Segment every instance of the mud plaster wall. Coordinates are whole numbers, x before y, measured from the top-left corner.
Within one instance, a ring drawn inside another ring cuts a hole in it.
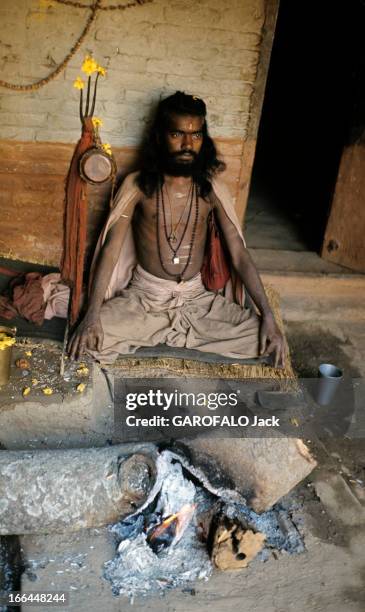
[[[0,89],[1,153],[0,169],[2,224],[0,255],[58,265],[61,248],[63,208],[63,183],[74,144],[79,136],[78,93],[72,86],[86,52],[92,53],[108,72],[100,84],[95,114],[103,119],[102,140],[111,144],[119,162],[119,174],[124,174],[131,168],[136,147],[150,117],[151,108],[160,98],[179,89],[203,97],[209,109],[208,119],[210,130],[228,164],[226,179],[237,202],[238,211],[242,217],[252,163],[255,137],[249,125],[256,125],[260,104],[255,97],[263,31],[268,6],[276,3],[262,0],[155,0],[150,4],[121,11],[100,11],[84,43],[63,73],[45,87],[33,92],[15,92],[4,88]],[[2,29],[0,37],[0,63],[2,79],[15,83],[32,83],[45,76],[62,61],[83,29],[89,12],[46,0],[1,0],[0,11]],[[107,208],[107,190],[91,188],[89,230],[91,242]]]

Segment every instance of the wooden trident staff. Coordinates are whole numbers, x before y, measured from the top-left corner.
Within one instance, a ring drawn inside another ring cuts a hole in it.
[[[94,149],[99,150],[99,154],[110,158],[110,165],[114,168],[115,163],[111,154],[110,145],[103,145],[98,135],[98,127],[102,124],[101,120],[93,116],[95,105],[98,79],[100,75],[105,76],[106,71],[92,57],[88,56],[84,60],[81,70],[88,75],[85,107],[83,103],[83,91],[85,84],[81,77],[77,77],[74,83],[74,87],[80,90],[80,118],[82,126],[82,135],[75,148],[70,165],[65,185],[65,205],[63,251],[60,268],[62,281],[70,288],[69,306],[60,367],[60,375],[64,375],[64,364],[69,332],[76,322],[80,313],[83,283],[84,263],[86,244],[87,216],[87,182],[96,183],[106,181],[89,180],[85,172],[80,173],[80,164],[85,153]],[[91,77],[96,72],[92,99],[90,107],[90,95],[92,86]]]

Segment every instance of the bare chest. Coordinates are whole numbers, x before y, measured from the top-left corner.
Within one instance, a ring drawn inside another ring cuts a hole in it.
[[[151,273],[162,278],[188,279],[193,277],[201,268],[204,253],[207,231],[207,219],[212,206],[202,198],[196,196],[194,191],[192,195],[184,191],[176,190],[173,196],[168,197],[160,193],[151,198],[144,197],[136,208],[133,220],[133,229],[138,261],[142,267]]]
[[[135,231],[145,233],[156,234],[161,231],[174,241],[180,238],[184,232],[189,234],[195,229],[197,235],[205,234],[208,215],[211,209],[210,204],[203,199],[194,195],[187,197],[185,192],[177,193],[173,196],[167,197],[160,194],[153,197],[143,199],[137,206],[133,222]]]

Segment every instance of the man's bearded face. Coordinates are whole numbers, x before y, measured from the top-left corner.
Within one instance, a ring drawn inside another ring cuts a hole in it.
[[[180,115],[172,114],[170,118],[168,128],[165,135],[165,150],[163,162],[165,172],[174,176],[192,176],[197,167],[204,137],[202,129],[205,121],[203,117],[186,115]]]

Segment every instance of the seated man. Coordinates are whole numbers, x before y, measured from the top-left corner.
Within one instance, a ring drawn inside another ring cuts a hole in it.
[[[103,363],[112,363],[119,354],[133,353],[138,347],[150,347],[162,343],[175,347],[184,347],[235,358],[250,358],[273,353],[275,366],[284,362],[284,340],[276,324],[256,269],[246,248],[239,223],[227,190],[215,176],[226,166],[217,159],[215,146],[208,134],[205,103],[197,97],[177,92],[159,103],[155,121],[141,156],[140,171],[127,176],[116,197],[114,205],[98,243],[92,267],[90,297],[86,315],[71,338],[69,346],[70,358],[78,358],[86,351]],[[207,236],[208,214],[213,209],[229,252],[232,266],[260,313],[235,303],[225,295],[207,290],[203,284],[201,274]]]

